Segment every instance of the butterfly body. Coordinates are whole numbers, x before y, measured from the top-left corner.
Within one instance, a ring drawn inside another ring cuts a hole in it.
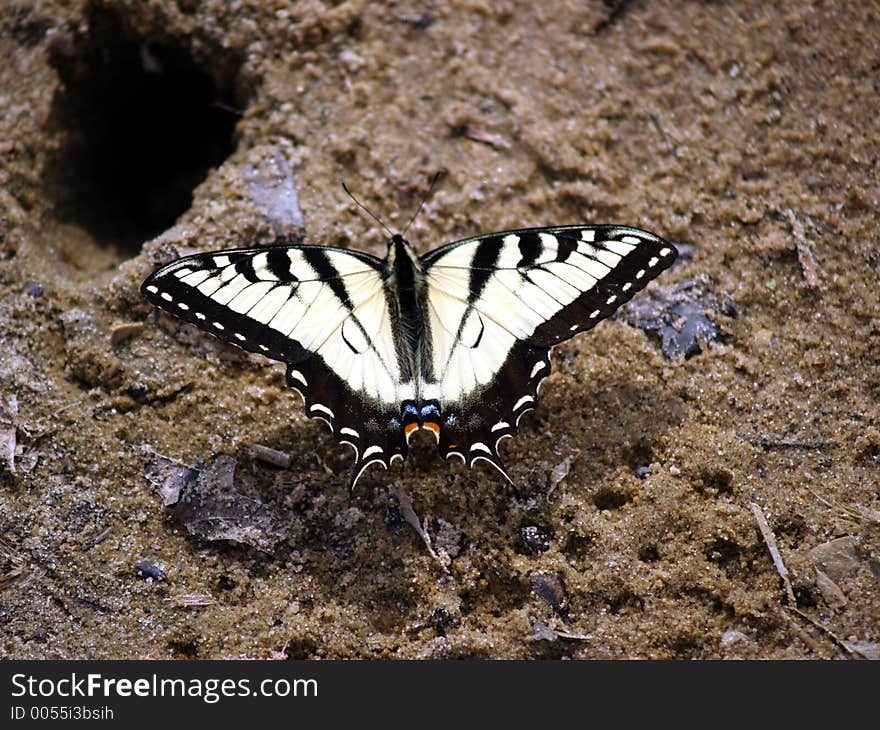
[[[405,371],[405,376],[417,382],[423,365],[421,361],[421,343],[424,333],[425,287],[424,271],[418,256],[408,241],[400,235],[395,235],[388,242],[388,252],[383,264],[385,293],[390,305],[398,355],[402,358],[401,366]]]
[[[327,421],[338,440],[356,451],[352,487],[370,464],[406,459],[410,437],[420,428],[434,435],[442,457],[458,456],[469,467],[485,459],[510,480],[498,456],[498,442],[516,433],[520,416],[537,405],[538,385],[550,372],[549,349],[609,316],[676,259],[675,247],[649,232],[622,226],[569,226],[508,231],[457,241],[420,256],[400,234],[390,238],[385,259],[346,249],[299,245],[230,250],[184,257],[159,269],[142,284],[142,292],[149,301],[230,343],[287,363],[287,383],[302,394],[308,416]]]

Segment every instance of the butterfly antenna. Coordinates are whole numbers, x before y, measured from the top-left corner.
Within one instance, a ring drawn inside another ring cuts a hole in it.
[[[440,169],[434,175],[430,184],[428,191],[422,199],[417,209],[401,234],[404,238],[408,230],[414,222],[424,206],[426,202],[431,196],[438,180],[443,176],[445,169]]]
[[[342,186],[347,194],[359,208],[369,215],[372,218],[387,232],[390,237],[393,237],[393,232],[385,225],[383,221],[368,208],[357,199],[344,182],[342,182]]]

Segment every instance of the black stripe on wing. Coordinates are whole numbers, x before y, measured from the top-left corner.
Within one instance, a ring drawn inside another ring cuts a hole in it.
[[[500,236],[494,235],[484,237],[478,240],[472,261],[469,278],[469,305],[477,301],[491,278],[504,245]]]

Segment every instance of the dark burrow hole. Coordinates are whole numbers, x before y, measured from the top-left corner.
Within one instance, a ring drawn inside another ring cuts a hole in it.
[[[743,549],[737,542],[723,538],[718,538],[709,546],[705,553],[706,559],[710,562],[719,565],[722,569],[738,568],[743,554]]]
[[[195,638],[188,640],[172,640],[167,643],[167,647],[174,656],[187,659],[194,659],[198,657],[198,646]]]
[[[185,40],[162,35],[146,38],[136,34],[116,15],[94,7],[88,14],[87,28],[53,44],[50,59],[62,82],[54,98],[48,127],[59,145],[46,167],[46,184],[59,220],[83,227],[103,245],[116,248],[120,256],[136,256],[142,243],[170,227],[191,205],[193,188],[205,179],[210,169],[220,165],[235,149],[235,124],[247,98],[235,89],[241,62],[233,53],[204,51],[197,60]]]
[[[652,448],[648,444],[640,443],[624,451],[623,458],[625,462],[637,477],[644,478],[650,474],[650,466],[653,462],[655,458]]]
[[[317,650],[317,646],[310,638],[292,638],[288,644],[285,653],[289,660],[296,660],[313,658]]]
[[[732,473],[725,469],[705,469],[700,474],[700,482],[697,488],[699,492],[715,496],[723,494],[730,495],[734,492]]]
[[[587,535],[571,534],[566,541],[563,550],[564,554],[570,558],[579,559],[585,559],[590,549],[593,545],[595,541],[595,535]]]
[[[600,510],[615,510],[621,508],[632,500],[632,496],[629,492],[611,487],[602,487],[593,495],[592,500],[595,506]]]

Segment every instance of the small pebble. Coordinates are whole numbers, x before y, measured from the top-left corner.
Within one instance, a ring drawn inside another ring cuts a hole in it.
[[[853,641],[847,643],[848,648],[861,654],[868,659],[873,660],[880,660],[880,643],[861,641]]]
[[[721,642],[722,646],[730,646],[739,643],[747,643],[751,641],[748,636],[741,632],[736,630],[728,630],[722,635]]]
[[[148,561],[138,561],[135,566],[137,577],[146,580],[154,580],[156,581],[165,579],[165,573],[162,567],[155,563]]]
[[[707,313],[736,312],[734,303],[727,296],[721,297],[713,289],[713,283],[706,277],[697,277],[677,284],[656,288],[652,292],[629,303],[621,311],[619,316],[633,326],[638,327],[647,333],[659,337],[662,351],[667,358],[674,360],[686,359],[701,352],[706,343],[723,339],[723,333]]]
[[[36,282],[28,282],[23,285],[23,290],[25,294],[32,298],[39,298],[43,295],[44,291],[43,285]]]
[[[810,551],[810,556],[816,568],[822,571],[833,581],[838,583],[848,578],[859,569],[859,560],[856,550],[856,538],[847,536],[835,539],[817,546]]]
[[[520,529],[522,543],[529,554],[536,555],[548,550],[552,536],[552,531],[547,527],[536,525],[525,525]]]
[[[534,639],[552,642],[558,640],[558,635],[554,630],[540,622],[536,622],[534,625]]]
[[[287,453],[259,444],[252,444],[249,448],[250,453],[253,458],[276,467],[283,468],[288,468],[291,463],[291,456]]]
[[[129,322],[127,323],[121,323],[113,326],[111,330],[111,344],[116,345],[121,343],[130,338],[142,333],[145,325],[141,322]]]
[[[848,601],[845,595],[838,585],[825,574],[822,570],[815,568],[816,578],[816,585],[823,599],[828,607],[834,609],[840,609],[845,607]]]
[[[567,600],[567,595],[565,586],[562,578],[559,574],[539,573],[532,576],[532,588],[536,595],[557,611],[564,608]]]

